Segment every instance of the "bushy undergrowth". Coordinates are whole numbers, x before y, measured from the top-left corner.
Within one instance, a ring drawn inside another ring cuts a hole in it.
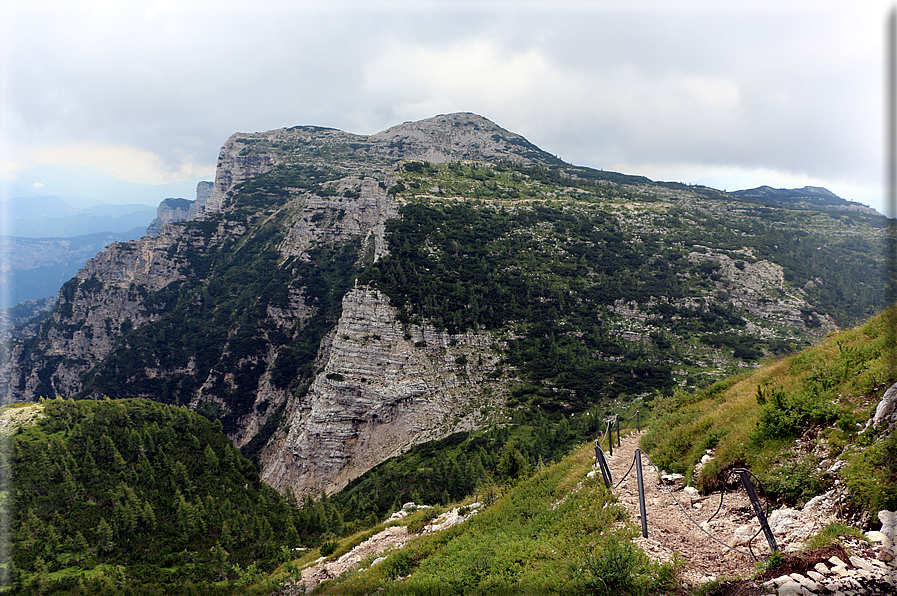
[[[823,491],[831,480],[818,465],[823,458],[843,457],[851,464],[839,472],[851,492],[853,506],[874,516],[879,509],[897,507],[897,437],[880,429],[860,433],[885,389],[896,380],[891,360],[891,344],[897,310],[892,309],[868,321],[861,327],[831,334],[819,344],[794,355],[767,364],[754,372],[729,379],[697,392],[677,392],[672,399],[656,404],[651,427],[641,444],[660,467],[688,475],[702,491],[711,490],[725,481],[733,467],[746,466],[761,478],[770,496],[780,502],[796,506]],[[708,449],[712,449],[714,459],[703,467],[697,478],[692,478],[694,468]]]

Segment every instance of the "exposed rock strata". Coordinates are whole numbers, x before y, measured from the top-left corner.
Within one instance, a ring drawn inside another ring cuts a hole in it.
[[[280,491],[290,486],[302,493],[334,492],[371,467],[417,443],[444,437],[453,432],[473,429],[482,423],[483,413],[492,400],[486,375],[493,370],[497,355],[490,350],[494,340],[489,334],[449,335],[429,327],[401,325],[396,319],[396,312],[385,295],[367,287],[356,287],[343,298],[343,314],[322,360],[323,367],[305,397],[295,404],[290,415],[292,423],[286,434],[266,455],[262,478]]]
[[[180,198],[167,198],[162,201],[157,209],[157,217],[151,222],[146,231],[147,235],[152,236],[156,236],[163,225],[173,222],[182,221],[188,219],[196,201]]]

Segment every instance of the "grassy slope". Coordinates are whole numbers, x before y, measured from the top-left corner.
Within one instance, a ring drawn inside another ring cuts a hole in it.
[[[591,469],[593,455],[589,445],[577,449],[557,464],[539,469],[532,475],[502,489],[493,505],[464,524],[439,533],[420,537],[376,566],[351,573],[328,586],[323,586],[315,593],[336,594],[595,594],[627,593],[636,594],[673,588],[675,575],[673,567],[653,564],[628,541],[636,533],[623,508],[615,503],[617,498],[585,474]]]
[[[866,510],[874,521],[877,510],[897,507],[897,437],[882,430],[860,433],[886,388],[895,381],[893,340],[897,310],[892,309],[859,327],[828,335],[821,343],[792,356],[768,364],[752,372],[717,383],[703,391],[677,394],[657,411],[642,445],[661,467],[690,475],[706,449],[714,449],[714,458],[694,479],[698,487],[707,491],[720,483],[734,466],[746,466],[760,476],[772,496],[785,503],[799,504],[835,480],[824,472],[823,460],[846,459],[850,464],[839,473],[851,491],[852,504],[857,512]]]

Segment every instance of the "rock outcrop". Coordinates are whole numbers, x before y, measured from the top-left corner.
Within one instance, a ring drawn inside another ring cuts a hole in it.
[[[157,217],[150,224],[147,228],[146,232],[148,236],[156,236],[163,225],[173,222],[187,220],[195,201],[181,198],[167,198],[162,201],[157,209]]]
[[[289,407],[290,426],[264,456],[263,480],[279,490],[291,487],[318,494],[322,490],[331,493],[344,487],[349,481],[385,459],[398,454],[415,444],[444,437],[453,432],[471,430],[480,426],[502,393],[488,382],[487,374],[493,371],[499,356],[491,349],[495,340],[488,334],[450,335],[425,326],[403,325],[396,320],[396,312],[385,295],[367,287],[356,287],[345,296],[340,321],[322,350],[321,368],[307,394]]]

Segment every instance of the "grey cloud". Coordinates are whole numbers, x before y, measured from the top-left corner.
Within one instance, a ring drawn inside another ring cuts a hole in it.
[[[826,3],[761,3],[751,6],[722,2],[564,3],[417,2],[375,3],[336,2],[329,8],[306,2],[223,3],[186,3],[187,7],[151,2],[133,12],[128,3],[104,15],[90,13],[109,3],[90,4],[80,10],[69,3],[39,2],[31,13],[20,8],[5,45],[17,56],[8,65],[8,144],[34,145],[84,141],[133,145],[155,152],[173,166],[185,158],[213,165],[219,147],[231,133],[309,123],[370,134],[402,120],[429,116],[425,109],[477,111],[566,159],[601,168],[617,163],[684,162],[791,170],[819,176],[854,177],[878,184],[881,160],[881,49],[872,32],[882,32],[884,12],[879,6],[847,12]],[[389,79],[370,86],[370,68],[397,47],[411,53],[421,48],[439,53],[486,39],[504,58],[533,54],[550,64],[552,89],[534,83],[512,98],[488,87],[457,89],[422,80],[419,72],[384,70]],[[737,101],[700,95],[701,86],[728,85]]]

